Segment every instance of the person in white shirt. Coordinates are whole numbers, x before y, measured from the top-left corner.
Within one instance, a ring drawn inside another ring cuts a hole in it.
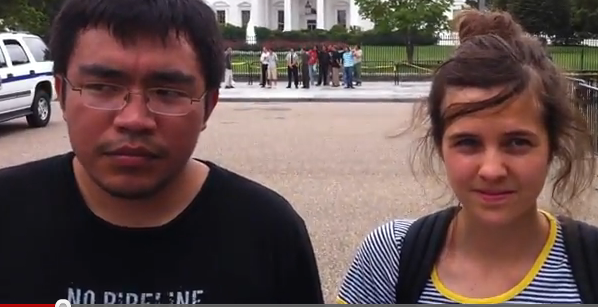
[[[269,55],[267,47],[263,47],[262,52],[260,57],[261,69],[261,74],[260,85],[262,88],[266,86],[266,83],[270,84],[269,83],[267,72],[268,72],[268,55]]]
[[[287,88],[291,88],[291,84],[293,83],[296,89],[297,87],[298,89],[298,56],[296,52],[291,48],[287,54],[286,57],[287,67],[287,71],[288,83]]]
[[[354,81],[357,86],[361,85],[362,83],[361,73],[363,52],[360,45],[357,45],[353,51],[354,61]]]
[[[278,62],[277,54],[270,49],[268,50],[267,63],[267,71],[268,87],[272,88],[272,86],[276,87],[277,83],[277,77],[278,73],[277,68],[277,60]]]
[[[233,80],[232,59],[232,49],[233,48],[229,47],[225,50],[225,69],[224,84],[226,89],[229,89],[234,88],[233,85]]]

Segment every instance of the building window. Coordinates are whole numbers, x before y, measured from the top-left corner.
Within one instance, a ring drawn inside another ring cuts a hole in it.
[[[226,24],[226,11],[224,10],[218,10],[216,11],[217,17],[217,19],[220,24]]]
[[[242,10],[241,13],[242,27],[246,27],[249,22],[250,18],[250,10]]]
[[[317,21],[313,19],[309,19],[311,20],[307,20],[307,29],[311,31],[316,29],[317,27]]]
[[[278,10],[277,13],[277,28],[279,31],[283,31],[284,29],[285,21],[285,17],[284,10]]]
[[[347,26],[347,11],[345,10],[337,10],[337,24],[342,26],[345,27]]]

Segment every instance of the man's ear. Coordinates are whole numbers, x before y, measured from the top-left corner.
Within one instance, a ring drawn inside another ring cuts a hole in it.
[[[204,120],[202,128],[202,132],[203,131],[207,128],[207,122],[211,115],[218,102],[219,96],[219,89],[215,89],[207,93],[205,99],[205,107]]]

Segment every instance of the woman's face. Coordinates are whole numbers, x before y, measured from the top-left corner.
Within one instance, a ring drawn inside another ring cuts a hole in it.
[[[441,151],[449,183],[458,199],[466,210],[484,222],[492,224],[505,224],[532,210],[536,210],[537,198],[543,188],[549,167],[549,146],[547,133],[544,127],[538,105],[529,94],[524,94],[498,108],[485,110],[459,118],[447,127],[442,139]],[[502,89],[452,88],[447,91],[445,102],[446,107],[456,103],[469,103],[487,99],[497,94]]]

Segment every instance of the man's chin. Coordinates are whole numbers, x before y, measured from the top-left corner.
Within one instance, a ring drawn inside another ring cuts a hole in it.
[[[99,180],[94,180],[99,187],[105,192],[111,196],[117,198],[129,200],[139,200],[148,199],[159,193],[164,189],[168,182],[167,180],[160,181],[152,183],[148,182],[134,182],[134,179],[130,179],[126,180],[114,180],[110,182],[103,182]]]

